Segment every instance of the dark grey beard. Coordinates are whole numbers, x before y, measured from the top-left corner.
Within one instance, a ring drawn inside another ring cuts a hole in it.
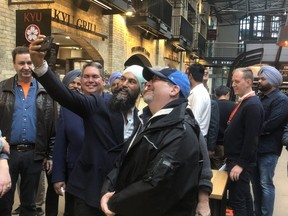
[[[125,112],[132,108],[134,106],[135,106],[136,101],[139,94],[139,92],[138,92],[133,96],[132,97],[129,91],[128,94],[124,96],[118,93],[122,90],[120,89],[115,89],[114,94],[113,93],[111,100],[110,98],[110,103],[109,105],[111,110],[114,111],[118,111]]]

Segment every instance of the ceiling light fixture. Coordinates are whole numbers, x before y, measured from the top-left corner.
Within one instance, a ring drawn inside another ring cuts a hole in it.
[[[139,28],[152,35],[157,38],[159,37],[159,36],[151,31],[150,31],[146,29],[141,26],[138,26]]]
[[[96,0],[92,0],[90,1],[97,5],[107,10],[112,10],[112,8],[105,4],[100,1]]]
[[[136,11],[134,7],[132,5],[132,0],[128,0],[127,3],[127,7],[126,16],[127,16],[131,17],[135,15]]]
[[[286,21],[284,25],[280,26],[278,35],[277,44],[279,46],[283,47],[287,47],[288,45],[288,15],[286,18]]]

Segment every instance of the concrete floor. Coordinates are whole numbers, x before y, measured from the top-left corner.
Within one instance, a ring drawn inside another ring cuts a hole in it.
[[[276,168],[274,180],[275,185],[276,189],[276,196],[274,210],[274,216],[287,216],[288,214],[288,180],[287,176],[288,156],[288,152],[284,149],[283,149],[281,157],[280,157]],[[59,216],[62,216],[63,214],[64,205],[64,201],[63,197],[60,197],[59,206]],[[15,202],[14,206],[18,206],[19,202],[18,198],[16,196],[15,198]]]
[[[274,182],[276,190],[276,195],[274,209],[274,216],[287,216],[288,214],[288,182],[287,173],[288,157],[288,153],[287,151],[284,147],[283,150],[278,162],[275,173]]]

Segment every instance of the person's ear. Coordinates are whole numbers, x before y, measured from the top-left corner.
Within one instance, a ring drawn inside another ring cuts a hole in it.
[[[171,97],[175,97],[179,94],[180,96],[180,90],[181,90],[179,86],[175,85],[173,85],[171,91],[170,90],[170,95]]]
[[[228,92],[225,96],[225,97],[228,101],[230,98],[230,93]]]
[[[247,79],[246,81],[249,86],[251,85],[252,87],[253,81],[251,79]]]

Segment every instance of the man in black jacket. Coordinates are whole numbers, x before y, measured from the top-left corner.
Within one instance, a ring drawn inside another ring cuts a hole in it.
[[[186,99],[190,91],[189,81],[186,75],[179,71],[169,68],[165,68],[159,71],[145,67],[142,74],[147,81],[143,94],[143,99],[148,105],[140,115],[143,123],[139,126],[139,130],[133,137],[129,145],[127,145],[121,160],[118,169],[113,170],[111,174],[119,173],[108,181],[109,188],[114,192],[108,192],[102,197],[101,206],[106,215],[141,216],[153,215],[154,216],[168,216],[173,215],[190,216],[192,212],[195,213],[197,201],[197,195],[200,165],[199,166],[200,152],[200,147],[198,138],[200,129],[195,120],[191,110],[187,107],[188,103]]]
[[[264,117],[264,111],[261,103],[259,99],[252,90],[253,74],[249,68],[238,68],[233,72],[232,81],[232,86],[236,95],[240,97],[239,102],[237,106],[230,115],[227,128],[224,135],[224,149],[229,177],[231,181],[229,188],[229,203],[233,210],[235,216],[249,216],[253,215],[253,206],[252,197],[250,191],[250,178],[252,171],[256,164],[256,158],[258,142]]]
[[[9,165],[12,184],[12,189],[0,199],[0,216],[10,216],[14,199],[14,194],[17,180],[20,174],[21,179],[20,188],[20,198],[21,208],[20,215],[36,215],[36,209],[35,200],[39,182],[43,161],[48,173],[52,171],[52,151],[55,135],[55,123],[57,115],[56,104],[41,85],[32,76],[32,72],[31,68],[33,65],[30,56],[29,51],[27,47],[17,47],[12,51],[13,65],[16,72],[15,76],[5,80],[0,83],[0,128],[10,145],[10,156]]]

